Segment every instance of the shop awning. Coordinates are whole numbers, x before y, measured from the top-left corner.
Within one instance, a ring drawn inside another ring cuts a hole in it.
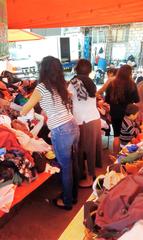
[[[8,42],[12,42],[23,41],[30,41],[43,39],[45,37],[35,34],[34,33],[23,30],[17,29],[9,29],[8,32]]]
[[[8,28],[14,29],[31,28],[47,28],[62,27],[99,25],[114,24],[120,24],[132,22],[143,22],[143,0],[101,0],[71,0],[34,0],[7,0],[8,24]]]

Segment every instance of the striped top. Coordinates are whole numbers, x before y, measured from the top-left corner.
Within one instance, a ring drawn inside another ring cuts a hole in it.
[[[62,100],[58,93],[55,91],[54,90],[54,95],[53,97],[49,90],[46,89],[43,83],[41,83],[37,85],[36,88],[40,93],[41,97],[40,104],[41,107],[47,115],[48,117],[48,126],[50,130],[62,125],[63,124],[71,120],[73,117],[69,109],[69,112],[66,107],[62,102]]]
[[[137,136],[139,134],[140,130],[136,122],[131,120],[126,116],[125,116],[122,122],[122,124],[120,134],[120,140],[122,145],[125,145],[131,141],[132,139],[133,138]]]

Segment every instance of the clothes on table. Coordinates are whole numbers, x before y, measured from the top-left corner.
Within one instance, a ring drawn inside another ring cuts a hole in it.
[[[22,148],[23,147],[19,144],[15,135],[10,129],[2,125],[0,125],[0,148],[1,148],[5,147],[7,150],[11,150],[15,149],[21,151],[25,156],[32,164],[34,163],[30,153]]]
[[[11,207],[12,202],[13,202],[15,190],[16,190],[16,185],[15,185],[11,183],[12,184],[6,184],[5,186],[1,187],[0,188],[0,210],[6,213],[8,213]]]
[[[52,174],[59,173],[60,172],[60,168],[56,167],[57,166],[54,167],[47,163],[46,165],[45,172],[50,172]]]
[[[0,112],[4,114],[0,114],[0,123],[1,131],[0,135],[6,143],[6,146],[3,142],[1,146],[5,146],[5,150],[6,150],[5,154],[1,155],[0,169],[1,169],[0,179],[3,181],[7,181],[8,179],[12,179],[16,173],[19,174],[19,181],[20,179],[20,175],[24,177],[30,181],[34,180],[34,177],[37,171],[44,171],[45,168],[44,165],[41,168],[41,161],[37,165],[35,162],[36,160],[32,158],[31,154],[29,152],[47,152],[51,151],[51,147],[41,138],[36,138],[36,137],[44,123],[44,117],[38,114],[34,113],[34,111],[32,108],[31,112],[24,117],[19,117],[19,112],[22,107],[14,103],[10,103],[6,100],[0,99],[1,107]],[[3,131],[9,131],[9,136],[5,135],[9,138],[3,138]],[[15,136],[15,134],[18,141],[10,140],[10,136]],[[19,149],[19,154],[21,150],[21,155],[16,155],[12,153],[15,151]],[[30,132],[29,128],[29,124],[28,124],[31,119],[31,125],[32,127]],[[22,130],[21,131],[15,130],[11,128],[11,124],[14,128]],[[33,118],[37,118],[35,122],[32,122]],[[17,181],[15,177],[13,180],[15,184]],[[29,158],[32,162],[29,165]],[[14,151],[12,152],[10,154],[10,151]],[[28,157],[28,159],[25,158]],[[16,168],[14,168],[17,167],[17,171]]]
[[[20,144],[23,148],[24,149],[32,153],[33,152],[35,151],[40,152],[47,152],[51,150],[52,149],[50,145],[49,145],[41,138],[36,139],[33,137],[28,136],[28,135],[23,132],[19,130],[15,130],[14,132]]]
[[[0,124],[4,125],[8,125],[10,128],[11,124],[11,120],[10,117],[6,115],[0,114]]]
[[[110,231],[111,230],[122,231],[126,228],[131,226],[137,221],[143,218],[143,211],[140,210],[141,208],[143,197],[143,175],[135,174],[137,175],[128,175],[113,188],[107,193],[105,193],[100,202],[97,211],[95,223],[103,229],[103,228]]]
[[[3,103],[0,107],[0,115],[5,115],[9,117],[10,117],[11,120],[16,119],[19,115],[19,111],[15,110],[16,109],[11,109],[9,105],[3,105]],[[0,101],[1,103],[1,99]]]
[[[96,234],[96,236],[104,237],[106,239],[117,239],[121,236],[127,231],[131,229],[137,221],[143,219],[142,203],[143,199],[143,173],[133,175],[129,175],[124,178],[116,185],[112,189],[108,191],[104,191],[98,199],[91,201],[85,203],[84,210],[84,223],[86,227],[87,227]],[[131,238],[124,238],[129,240]]]

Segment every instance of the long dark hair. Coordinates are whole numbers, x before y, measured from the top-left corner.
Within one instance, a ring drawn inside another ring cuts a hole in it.
[[[117,73],[116,78],[111,84],[112,84],[112,88],[111,97],[111,101],[116,102],[114,103],[124,102],[126,98],[126,94],[124,93],[130,93],[134,91],[135,85],[132,79],[132,70],[131,66],[127,65],[122,65],[124,66],[121,66]]]
[[[56,91],[60,96],[62,100],[63,104],[67,105],[69,101],[67,86],[66,82],[64,78],[63,68],[61,63],[59,59],[56,58],[51,56],[46,56],[48,57],[44,57],[40,65],[39,83],[43,83],[45,85],[46,89],[50,91],[54,100],[54,92]]]
[[[77,64],[75,68],[75,70],[77,74],[77,76],[76,77],[80,79],[83,82],[84,86],[88,93],[90,97],[95,97],[96,90],[96,86],[93,81],[89,78],[89,73],[90,73],[92,69],[92,65],[91,65],[90,61],[89,61],[85,59],[80,59]]]

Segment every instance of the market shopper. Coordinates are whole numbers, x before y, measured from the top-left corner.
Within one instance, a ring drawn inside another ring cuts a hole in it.
[[[99,95],[102,95],[106,90],[109,84],[115,79],[117,72],[117,68],[110,68],[108,69],[107,70],[107,80],[103,85],[96,93],[97,97]]]
[[[122,122],[120,134],[120,146],[122,147],[129,143],[133,138],[137,137],[137,136],[141,131],[140,127],[137,123],[136,121],[139,111],[139,109],[137,105],[133,104],[128,104],[125,111],[125,115]]]
[[[92,69],[91,63],[85,59],[80,59],[77,64],[75,68],[77,75],[71,80],[68,88],[71,94],[72,102],[73,114],[80,128],[79,154],[79,164],[80,176],[82,177],[87,162],[87,175],[86,179],[79,182],[79,186],[84,187],[89,187],[93,184],[93,179],[95,176],[95,167],[101,167],[102,150],[101,131],[101,124],[100,115],[97,109],[96,102],[96,96],[95,98],[96,91],[96,87],[92,80],[88,77]]]
[[[21,111],[21,115],[25,115],[33,107],[39,102],[41,107],[48,116],[48,127],[51,131],[51,138],[57,160],[61,166],[61,177],[63,190],[62,199],[57,199],[53,202],[59,207],[68,210],[72,209],[72,203],[77,200],[77,185],[74,180],[77,179],[77,170],[76,157],[73,165],[73,160],[71,156],[72,150],[76,151],[78,143],[79,137],[79,130],[78,126],[71,113],[69,107],[69,96],[66,83],[64,79],[63,69],[59,59],[51,56],[43,57],[40,67],[39,83],[35,89],[28,102],[24,106]],[[74,164],[74,179],[73,179],[73,166]]]
[[[135,103],[139,102],[139,98],[136,84],[135,83],[132,79],[132,70],[131,66],[127,65],[122,65],[124,66],[121,66],[117,73],[115,80],[112,81],[107,88],[106,93],[105,100],[110,106],[111,121],[112,123],[114,133],[113,148],[113,153],[116,155],[119,151],[120,145],[120,141],[119,139],[122,121],[125,114],[125,110],[127,105],[131,103]]]

